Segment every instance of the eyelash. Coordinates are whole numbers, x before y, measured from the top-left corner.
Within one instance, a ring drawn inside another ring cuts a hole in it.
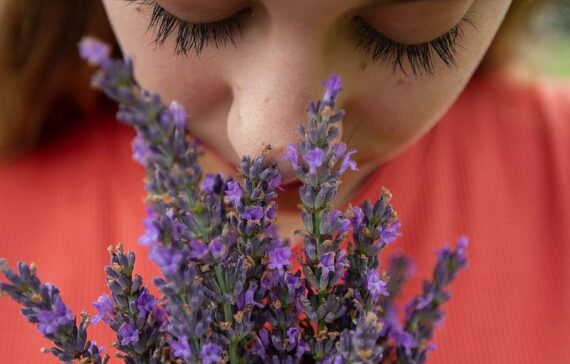
[[[357,42],[355,49],[361,48],[371,56],[374,61],[391,64],[394,72],[399,69],[402,73],[407,74],[405,64],[408,63],[414,76],[423,75],[432,75],[434,70],[435,62],[434,57],[438,57],[447,67],[456,67],[456,61],[458,42],[459,38],[463,35],[463,28],[464,24],[475,25],[466,15],[460,22],[448,32],[433,40],[428,42],[417,44],[403,44],[395,41],[383,35],[359,17],[353,18],[354,26],[354,36]]]
[[[199,56],[206,46],[212,45],[216,48],[227,45],[228,41],[235,46],[236,42],[235,34],[241,35],[242,30],[240,24],[240,20],[246,13],[250,13],[250,9],[246,8],[227,18],[219,20],[214,22],[194,24],[180,19],[159,5],[153,0],[125,0],[131,3],[135,3],[153,7],[150,21],[147,30],[153,30],[155,38],[154,41],[155,45],[162,47],[168,39],[175,33],[176,39],[175,50],[177,54],[187,55],[191,52]]]
[[[456,63],[458,40],[463,33],[463,24],[475,25],[467,17],[445,34],[431,41],[419,44],[403,44],[390,39],[380,33],[360,17],[352,19],[354,27],[354,36],[357,42],[355,49],[362,49],[372,57],[373,61],[392,65],[394,72],[399,69],[402,73],[407,74],[405,65],[407,61],[414,75],[433,75],[435,63],[434,56],[439,57],[447,67],[455,67]],[[251,13],[251,9],[246,8],[227,18],[210,23],[194,24],[180,19],[170,13],[152,0],[126,0],[147,5],[152,5],[153,9],[148,29],[154,31],[155,36],[154,43],[159,46],[163,46],[169,37],[176,33],[176,41],[175,50],[177,54],[188,55],[191,51],[198,57],[206,46],[212,45],[216,48],[227,45],[228,40],[235,46],[236,42],[235,34],[241,35],[240,19],[247,13]]]

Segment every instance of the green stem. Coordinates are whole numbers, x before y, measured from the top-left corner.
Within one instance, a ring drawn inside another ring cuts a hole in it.
[[[223,295],[228,293],[220,265],[215,265],[215,273]],[[238,364],[237,351],[237,343],[233,341],[229,343],[229,348],[230,364]],[[224,300],[223,306],[224,310],[224,315],[227,322],[233,323],[233,318],[232,309],[230,304]]]
[[[313,225],[313,234],[316,239],[318,245],[322,244],[321,243],[320,234],[320,211],[316,210],[318,211],[316,211],[312,213]]]

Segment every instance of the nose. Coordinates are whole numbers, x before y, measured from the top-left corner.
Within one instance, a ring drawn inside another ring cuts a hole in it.
[[[306,44],[296,44],[290,40],[287,44],[278,49],[266,46],[265,56],[256,58],[253,62],[245,62],[232,81],[233,99],[227,122],[228,137],[237,155],[258,156],[268,144],[270,148],[266,155],[268,159],[276,162],[283,177],[282,183],[288,183],[296,177],[289,162],[283,161],[281,157],[289,144],[299,142],[298,124],[307,125],[308,100],[321,98],[323,91],[321,84],[331,70],[324,70],[316,47],[310,47]]]

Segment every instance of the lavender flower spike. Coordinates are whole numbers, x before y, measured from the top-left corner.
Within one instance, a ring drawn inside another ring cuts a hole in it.
[[[21,311],[28,321],[35,324],[40,333],[56,345],[51,348],[42,348],[43,353],[51,353],[63,362],[68,363],[77,358],[87,363],[101,364],[107,362],[108,356],[100,357],[101,348],[97,347],[95,343],[87,340],[87,329],[89,322],[88,314],[82,313],[79,326],[77,326],[75,317],[63,302],[56,287],[48,283],[42,284],[36,275],[36,268],[34,264],[28,265],[22,262],[18,262],[18,274],[6,266],[4,260],[0,258],[0,269],[10,283],[0,282],[0,294],[8,295],[23,306]]]

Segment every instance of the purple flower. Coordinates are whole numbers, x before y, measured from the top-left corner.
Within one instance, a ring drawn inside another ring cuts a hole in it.
[[[287,273],[285,277],[285,283],[287,287],[290,292],[293,292],[300,286],[301,280],[298,276],[290,273]]]
[[[261,207],[257,206],[249,206],[245,208],[245,210],[240,215],[241,218],[247,220],[260,220],[263,218],[264,214],[263,210]]]
[[[413,336],[409,333],[399,328],[399,329],[391,331],[390,336],[396,341],[398,346],[400,346],[404,348],[407,355],[411,355],[411,350],[416,347],[416,342]]]
[[[166,339],[170,347],[174,352],[174,356],[180,358],[188,358],[192,356],[191,349],[188,342],[188,338],[185,336],[180,336],[176,341],[170,338],[170,337]]]
[[[282,175],[279,173],[274,176],[276,177],[271,178],[268,182],[268,190],[274,190],[279,187],[280,184],[282,179]]]
[[[133,140],[132,145],[133,155],[133,159],[143,165],[146,165],[149,160],[150,156],[150,150],[143,138],[137,136]]]
[[[387,290],[387,283],[380,279],[378,270],[374,270],[365,273],[366,281],[366,287],[369,292],[373,297],[377,297],[381,295],[388,296],[389,294]]]
[[[333,145],[331,149],[331,153],[336,159],[340,159],[345,152],[347,147],[345,143],[341,142],[338,142]]]
[[[208,248],[211,255],[216,259],[221,259],[225,257],[227,253],[227,248],[225,243],[219,238],[214,238],[209,244]]]
[[[296,355],[297,359],[300,359],[304,354],[304,353],[309,351],[310,349],[310,347],[308,343],[301,339],[297,342]]]
[[[265,215],[267,219],[271,220],[276,217],[276,209],[275,205],[272,205],[268,207],[265,212]]]
[[[147,246],[158,242],[159,236],[159,230],[155,223],[155,219],[154,216],[150,216],[143,220],[143,225],[145,229],[145,233],[140,237],[139,242],[142,245]],[[151,208],[147,210],[149,215],[154,215]]]
[[[139,339],[139,333],[135,326],[129,323],[123,323],[123,325],[119,328],[118,335],[121,339],[121,345],[125,346],[130,344],[131,343],[136,343]]]
[[[157,303],[155,297],[149,293],[145,287],[141,294],[137,297],[136,302],[136,306],[139,312],[139,317],[147,314],[148,313],[152,313],[156,312],[157,307]]]
[[[311,150],[304,154],[303,158],[307,163],[309,166],[309,171],[312,175],[316,173],[316,168],[320,167],[323,163],[324,153],[322,149],[318,148],[315,148]]]
[[[340,272],[344,269],[350,266],[346,250],[340,250],[336,256],[335,261],[335,271]]]
[[[109,324],[111,320],[108,315],[114,315],[114,308],[111,299],[108,295],[104,294],[97,299],[97,301],[92,303],[92,304],[98,311],[97,315],[93,316],[92,320],[93,324],[95,324],[102,320],[108,324]]]
[[[197,240],[193,240],[189,242],[190,252],[190,258],[201,260],[205,258],[208,255],[209,251],[207,245]]]
[[[433,300],[434,299],[434,295],[433,292],[429,292],[426,297],[419,297],[416,302],[416,309],[418,310],[422,310],[428,306]]]
[[[253,281],[251,281],[249,287],[245,293],[245,305],[249,305],[259,307],[261,308],[265,306],[264,305],[255,301],[254,296],[258,286],[256,285],[258,284]]]
[[[286,246],[280,246],[279,244],[275,244],[268,254],[269,260],[268,268],[270,269],[279,271],[280,274],[283,274],[284,268],[288,266],[291,262],[292,252],[290,247]]]
[[[293,144],[288,144],[286,153],[282,155],[282,160],[284,160],[289,161],[292,165],[294,169],[298,169],[298,154],[296,146]]]
[[[184,129],[184,128],[186,124],[187,115],[185,110],[184,109],[181,104],[180,104],[176,101],[172,101],[169,106],[169,110],[171,114],[174,121],[175,126],[180,129]]]
[[[205,177],[204,181],[201,186],[202,190],[210,194],[214,192],[214,189],[216,185],[217,175],[208,173]]]
[[[300,334],[300,330],[296,327],[290,327],[287,331],[287,337],[290,343],[291,343],[295,344]]]
[[[465,236],[461,236],[457,241],[457,253],[461,255],[463,255],[468,245],[468,238]]]
[[[342,88],[341,81],[339,76],[331,73],[329,80],[322,83],[322,86],[325,87],[325,94],[323,98],[323,102],[328,105],[332,107],[334,106],[337,97]]]
[[[357,165],[355,161],[350,159],[351,155],[357,152],[356,150],[352,149],[345,154],[342,162],[339,168],[339,173],[341,174],[345,172],[346,170],[350,168],[352,170],[358,170]]]
[[[98,354],[104,352],[104,347],[102,346],[98,346],[96,342],[92,340],[87,344],[89,345],[87,350],[91,356],[92,357],[96,355],[96,353]]]
[[[397,237],[402,235],[399,231],[401,224],[399,220],[395,220],[390,226],[385,229],[382,230],[380,234],[382,242],[387,243],[385,244],[390,243],[394,241]]]
[[[266,352],[269,348],[270,343],[269,334],[266,329],[262,328],[258,333],[256,337],[255,336],[255,341],[253,351],[254,354],[262,358],[266,357]]]
[[[350,220],[347,218],[342,218],[337,221],[338,231],[339,236],[341,236],[346,232],[347,232],[351,231],[352,227]]]
[[[172,274],[178,270],[180,265],[184,258],[182,254],[176,250],[172,249],[172,250],[165,247],[158,246],[158,244],[152,245],[149,253],[150,259],[154,261],[160,268],[165,275],[167,276]]]
[[[356,231],[360,230],[362,223],[364,219],[364,214],[361,208],[359,207],[352,207],[352,216],[353,214],[352,220],[352,224],[355,231]]]
[[[226,196],[231,203],[235,206],[237,206],[240,202],[243,195],[243,192],[238,182],[229,181],[227,184]]]
[[[335,271],[334,262],[335,252],[328,252],[321,257],[321,263],[319,264],[323,269],[323,274],[328,274],[329,272],[333,272]]]
[[[80,57],[87,61],[89,63],[95,66],[103,66],[109,61],[110,51],[110,47],[106,44],[92,37],[85,37],[79,42]]]
[[[202,364],[216,364],[220,362],[222,358],[222,350],[219,346],[214,344],[208,343],[203,346],[200,354],[202,362]]]
[[[64,327],[75,322],[75,318],[69,309],[64,304],[59,296],[56,296],[51,310],[39,310],[37,315],[38,323],[37,328],[40,333],[47,335],[55,333],[60,327]]]

